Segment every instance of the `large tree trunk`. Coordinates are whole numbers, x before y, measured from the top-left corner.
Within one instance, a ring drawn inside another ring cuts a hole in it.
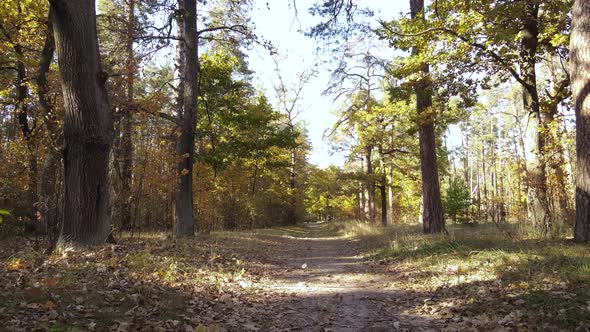
[[[435,132],[433,118],[421,119],[419,131],[420,154],[422,181],[423,209],[423,232],[427,234],[432,233],[446,233],[441,197],[436,152]],[[423,64],[421,69],[422,73],[425,77],[415,86],[417,112],[422,113],[429,110],[432,106],[432,97],[433,91],[432,84],[428,78],[429,70],[429,64]],[[412,18],[419,18],[424,19],[424,0],[410,0],[411,14]],[[420,56],[420,49],[414,46],[412,50],[412,55],[416,56]]]
[[[105,86],[107,75],[101,70],[96,28],[95,0],[66,1],[62,0],[51,0],[51,8],[56,50],[61,76],[65,112],[64,127],[64,185],[65,189],[63,221],[59,241],[59,246],[74,245],[97,245],[105,242],[110,234],[109,197],[108,174],[109,156],[113,134],[112,123]]]
[[[178,161],[177,169],[179,181],[176,193],[176,219],[175,232],[177,236],[194,236],[193,193],[192,185],[193,173],[193,165],[195,150],[195,134],[198,88],[198,76],[199,72],[196,23],[196,0],[179,0],[179,10],[178,27],[180,39],[177,50],[177,69],[180,76],[178,94],[178,114],[181,125],[181,134],[177,145]]]
[[[577,154],[576,171],[576,219],[574,229],[574,240],[582,242],[590,242],[590,100],[589,96],[590,92],[590,0],[575,0],[572,17],[573,25],[570,43],[570,70],[573,98],[576,115],[576,150]]]
[[[536,83],[536,68],[535,70],[539,31],[538,24],[538,18],[539,4],[535,1],[527,0],[525,4],[525,24],[522,32],[521,67],[521,75],[523,82],[523,100],[524,108],[527,113],[527,122],[526,135],[529,146],[529,153],[527,157],[527,167],[529,182],[529,189],[527,194],[528,214],[536,230],[545,235],[551,231],[552,222],[547,197],[546,165],[543,156],[544,141],[540,111],[539,98]]]

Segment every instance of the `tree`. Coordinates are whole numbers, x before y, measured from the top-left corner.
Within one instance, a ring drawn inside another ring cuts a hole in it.
[[[13,94],[9,94],[14,110],[13,117],[25,143],[27,153],[28,187],[26,200],[29,206],[27,220],[34,220],[39,201],[38,192],[38,171],[39,139],[41,132],[37,126],[39,118],[37,113],[31,102],[31,89],[30,80],[36,64],[36,54],[42,41],[42,32],[45,27],[44,21],[47,11],[47,4],[42,2],[22,1],[12,1],[1,4],[0,9],[3,14],[0,24],[0,47],[4,50],[0,58],[0,71],[11,72],[9,82],[13,83]]]
[[[286,84],[281,73],[279,60],[275,57],[274,59],[278,82],[274,86],[274,87],[280,110],[284,114],[286,122],[285,124],[291,136],[298,136],[297,127],[297,118],[301,115],[300,102],[301,95],[305,87],[316,74],[316,70],[312,69],[297,73],[295,81],[297,82],[296,85],[291,87]],[[297,144],[292,146],[290,153],[289,178],[289,187],[292,193],[292,199],[290,211],[290,223],[294,224],[297,223],[297,207],[302,201],[299,196],[301,191],[298,188],[298,171],[296,168],[296,163],[299,153]]]
[[[176,209],[175,230],[176,236],[189,236],[194,235],[193,186],[193,166],[195,158],[195,129],[197,122],[197,116],[199,89],[199,80],[200,70],[198,50],[200,40],[209,39],[204,34],[214,32],[234,32],[252,39],[255,38],[249,31],[244,24],[229,22],[219,22],[217,17],[212,17],[210,22],[202,29],[197,31],[197,0],[178,0],[179,9],[176,17],[178,34],[176,62],[177,95],[176,104],[176,120],[180,127],[180,133],[177,143],[177,154],[178,162],[177,167],[178,185],[175,198]],[[221,1],[222,8],[241,14],[242,1],[232,2]],[[235,47],[235,39],[230,38],[230,45]],[[228,15],[230,19],[235,19],[234,15]],[[214,14],[219,14],[215,11],[210,11]],[[239,20],[241,15],[237,15]]]
[[[113,144],[113,170],[114,175],[112,184],[115,189],[112,191],[113,199],[112,217],[114,226],[127,231],[132,225],[132,189],[134,150],[133,138],[134,130],[134,116],[137,111],[137,106],[135,95],[135,84],[138,66],[138,55],[134,48],[134,43],[138,34],[139,25],[148,25],[138,19],[136,12],[143,9],[133,0],[119,2],[110,1],[99,1],[99,9],[101,13],[99,20],[99,37],[103,54],[103,65],[113,78],[109,85],[109,98],[112,110],[115,134]]]
[[[574,229],[574,240],[584,242],[590,242],[590,102],[588,98],[590,89],[590,1],[584,0],[576,0],[573,7],[572,21],[573,25],[570,46],[570,71],[574,104],[576,115],[576,151],[577,155],[576,170],[576,219]]]
[[[470,196],[469,189],[461,178],[456,177],[451,179],[447,188],[445,197],[444,198],[444,202],[445,213],[455,222],[457,222],[457,217],[466,214],[471,204],[471,200]]]
[[[195,133],[197,106],[199,65],[196,23],[197,7],[196,0],[179,0],[179,15],[177,19],[179,38],[177,49],[177,71],[178,75],[177,100],[177,115],[181,130],[180,136],[177,145],[177,154],[178,162],[177,167],[178,185],[176,193],[176,219],[175,232],[177,236],[194,236],[193,191],[193,167],[195,151]]]
[[[51,11],[46,23],[45,39],[39,62],[38,72],[36,81],[39,104],[42,111],[43,120],[49,137],[48,151],[46,159],[43,166],[39,208],[41,216],[41,221],[46,230],[50,242],[54,245],[58,235],[59,229],[58,199],[59,195],[56,188],[58,170],[60,166],[61,156],[61,136],[57,120],[56,108],[51,101],[50,86],[48,79],[50,71],[50,66],[53,60],[55,49],[54,35],[52,26]]]
[[[545,156],[544,152],[546,143],[544,132],[549,118],[543,119],[541,112],[541,101],[537,79],[537,69],[542,53],[560,57],[567,39],[568,19],[563,13],[568,1],[545,1],[528,0],[512,2],[475,1],[466,2],[458,1],[434,2],[429,9],[430,19],[423,25],[410,25],[402,32],[398,29],[408,22],[387,23],[383,25],[389,33],[409,42],[414,41],[431,45],[426,56],[443,65],[450,71],[463,71],[462,77],[467,73],[486,72],[482,79],[469,79],[473,86],[479,85],[484,88],[489,88],[491,79],[498,75],[503,78],[512,78],[522,87],[522,103],[526,110],[526,133],[528,148],[526,173],[528,180],[528,213],[534,227],[542,234],[547,234],[551,230],[552,218],[549,207]],[[547,96],[548,102],[562,99],[562,93]],[[567,85],[567,78],[557,85]],[[428,43],[436,36],[437,43]]]
[[[107,78],[101,67],[96,28],[95,0],[66,1],[62,0],[50,0],[50,7],[55,38],[55,45],[61,77],[65,112],[64,127],[64,215],[59,242],[60,246],[71,245],[97,245],[105,242],[110,234],[108,163],[113,131],[105,85]]]
[[[419,131],[420,153],[422,180],[423,206],[424,207],[423,224],[423,229],[424,233],[441,233],[446,232],[442,205],[437,162],[434,123],[432,118],[427,115],[421,118]],[[418,76],[423,77],[415,84],[414,88],[416,96],[416,108],[418,113],[426,114],[431,111],[432,106],[432,85],[429,79],[429,63],[422,63]],[[424,0],[410,0],[411,13],[412,19],[424,20]],[[412,56],[416,57],[420,57],[421,50],[419,46],[412,47]]]

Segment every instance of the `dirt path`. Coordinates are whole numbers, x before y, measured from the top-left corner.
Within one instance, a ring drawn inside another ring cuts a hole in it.
[[[423,317],[407,314],[406,310],[421,304],[424,300],[414,294],[390,288],[386,286],[397,276],[378,272],[371,264],[358,254],[357,246],[352,240],[323,236],[325,226],[321,224],[304,226],[304,233],[296,237],[288,237],[282,240],[281,249],[273,248],[268,250],[275,250],[267,277],[261,284],[270,301],[266,303],[269,316],[263,322],[261,330],[329,331],[385,331],[400,330],[419,331],[438,330],[436,322]]]

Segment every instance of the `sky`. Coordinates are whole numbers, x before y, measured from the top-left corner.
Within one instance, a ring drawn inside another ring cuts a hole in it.
[[[332,152],[329,141],[323,138],[325,130],[330,128],[338,119],[332,112],[339,106],[339,101],[335,101],[333,96],[322,95],[328,84],[333,64],[322,64],[322,60],[328,60],[327,55],[318,57],[316,50],[319,45],[317,41],[302,34],[299,30],[305,31],[318,22],[319,18],[310,15],[307,9],[313,4],[315,0],[297,0],[297,19],[291,1],[283,0],[278,1],[262,0],[256,0],[252,13],[252,20],[255,25],[257,34],[266,40],[270,40],[277,50],[281,59],[281,73],[287,85],[295,80],[298,73],[308,70],[319,60],[318,75],[305,85],[300,98],[299,107],[301,111],[300,120],[304,121],[313,147],[308,161],[318,166],[324,168],[332,164],[342,166],[345,160],[345,154]],[[259,46],[248,52],[250,68],[255,71],[254,80],[254,86],[264,89],[268,97],[276,102],[273,86],[278,78],[275,68],[275,64],[268,52]],[[358,1],[360,8],[369,6],[376,13],[372,20],[376,23],[378,19],[390,20],[409,10],[409,1]]]

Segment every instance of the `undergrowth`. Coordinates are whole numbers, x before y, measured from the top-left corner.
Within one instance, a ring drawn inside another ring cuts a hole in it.
[[[436,296],[447,296],[461,299],[455,308],[462,308],[477,316],[517,328],[542,330],[549,329],[575,329],[581,326],[590,327],[590,252],[587,245],[577,244],[567,239],[532,239],[522,235],[515,239],[508,238],[492,225],[453,225],[448,227],[449,235],[423,235],[419,226],[397,225],[383,227],[357,222],[348,222],[331,225],[332,230],[339,234],[358,241],[363,252],[389,273],[399,274],[399,283],[391,286],[419,291],[432,292]]]

